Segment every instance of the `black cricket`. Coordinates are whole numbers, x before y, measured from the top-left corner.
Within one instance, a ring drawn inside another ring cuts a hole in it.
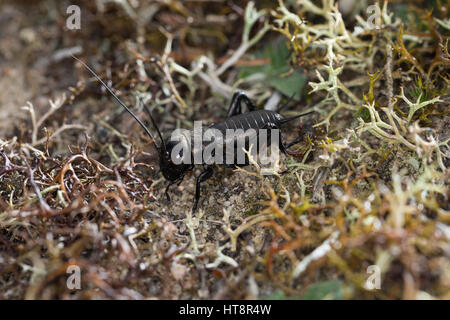
[[[262,110],[257,110],[252,101],[242,92],[238,91],[233,96],[225,119],[219,122],[211,124],[208,128],[218,129],[224,135],[227,129],[243,129],[243,131],[250,129],[281,129],[282,125],[290,121],[311,113],[311,112],[300,114],[287,118],[283,118],[279,112],[288,105],[292,97],[276,111]],[[188,164],[184,163],[176,164],[172,161],[171,157],[172,151],[177,142],[172,140],[165,142],[159,129],[147,106],[144,103],[144,108],[151,120],[152,124],[156,130],[161,144],[156,143],[153,135],[140,119],[121,101],[107,84],[87,65],[84,62],[73,56],[80,63],[97,79],[114,98],[140,125],[151,139],[158,152],[160,169],[165,179],[169,181],[165,191],[165,194],[170,202],[169,187],[177,183],[181,183],[186,173],[194,170],[194,164]],[[192,212],[196,211],[200,197],[200,184],[210,178],[214,173],[213,168],[214,164],[209,164],[203,163],[203,170],[196,180],[196,188],[193,208]],[[281,131],[279,137],[279,148],[284,154],[288,154],[287,149],[293,145],[301,141],[303,135],[286,145],[282,142]],[[232,167],[249,165],[248,158],[244,164],[234,164],[226,166]],[[249,111],[245,113],[242,112],[242,102],[246,104]],[[248,140],[244,142],[248,151]],[[270,136],[266,144],[270,145]]]

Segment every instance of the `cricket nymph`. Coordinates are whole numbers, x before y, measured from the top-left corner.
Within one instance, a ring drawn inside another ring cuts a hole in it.
[[[249,164],[248,154],[242,150],[250,150],[259,154],[262,148],[269,148],[276,140],[276,145],[280,151],[286,154],[288,148],[300,141],[302,136],[285,145],[282,140],[281,129],[282,125],[288,122],[311,113],[311,112],[301,114],[291,117],[285,118],[279,113],[289,102],[280,107],[277,111],[257,110],[253,103],[246,94],[240,91],[234,93],[225,119],[207,126],[194,126],[194,130],[188,130],[178,129],[173,132],[170,139],[165,141],[150,111],[144,103],[144,107],[159,137],[159,144],[155,141],[154,136],[138,117],[125,105],[93,70],[83,62],[74,57],[78,61],[99,81],[114,98],[142,127],[152,140],[154,145],[158,152],[160,169],[165,179],[169,182],[165,191],[166,195],[170,202],[169,191],[170,186],[183,180],[185,174],[193,170],[196,165],[201,165],[204,169],[196,179],[196,188],[194,202],[192,211],[196,211],[200,197],[200,185],[214,174],[214,166],[221,165],[232,167],[245,166]],[[242,112],[242,103],[247,105],[248,112]]]

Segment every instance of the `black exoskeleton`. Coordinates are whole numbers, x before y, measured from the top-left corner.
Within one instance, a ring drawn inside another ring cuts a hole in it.
[[[216,130],[224,135],[227,129],[241,129],[244,131],[251,129],[257,130],[262,129],[281,129],[282,125],[290,121],[311,113],[312,112],[297,115],[289,118],[283,118],[279,112],[289,103],[289,101],[276,111],[262,110],[257,110],[251,100],[242,92],[238,91],[233,96],[225,119],[219,122],[213,124],[208,127]],[[98,80],[115,99],[143,128],[152,140],[155,147],[159,154],[159,163],[162,174],[169,183],[165,191],[166,195],[170,202],[170,197],[168,192],[170,186],[177,183],[181,183],[186,173],[194,169],[194,164],[178,163],[173,162],[172,152],[175,147],[180,141],[176,141],[170,140],[165,142],[160,131],[148,109],[144,103],[144,108],[151,120],[152,124],[156,130],[161,144],[157,144],[152,134],[149,130],[137,117],[114,93],[90,67],[76,57],[73,58],[78,61]],[[216,163],[202,163],[203,170],[197,178],[193,210],[194,213],[197,208],[200,197],[200,184],[210,178],[213,174],[213,168]],[[278,148],[284,153],[287,153],[287,149],[301,140],[302,135],[290,143],[285,145],[282,140],[281,134],[279,134]],[[226,166],[242,166],[248,164],[248,159],[243,163],[236,163],[229,164]],[[248,112],[242,113],[242,103],[247,104]],[[193,152],[191,148],[191,140],[187,138],[187,145],[189,152]],[[270,146],[270,136],[266,144]],[[248,140],[245,144],[248,151]],[[183,153],[178,155],[183,158]]]

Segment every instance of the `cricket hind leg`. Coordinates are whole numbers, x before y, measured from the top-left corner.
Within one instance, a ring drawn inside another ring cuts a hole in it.
[[[291,147],[296,144],[300,142],[304,139],[305,135],[311,136],[313,133],[314,129],[312,125],[313,125],[313,123],[310,119],[310,121],[306,121],[303,125],[302,123],[301,131],[300,135],[295,139],[291,142],[284,145],[285,150],[287,154],[292,155],[297,155],[297,153],[289,151],[287,150]]]
[[[297,155],[297,153],[292,152],[288,150],[290,147],[300,142],[304,137],[306,133],[310,133],[313,129],[312,124],[312,122],[307,122],[302,128],[300,136],[298,137],[293,141],[289,143],[285,144],[283,140],[282,134],[280,128],[274,124],[270,124],[264,127],[267,129],[276,129],[280,130],[279,134],[278,147],[281,152],[286,155]],[[289,171],[287,170],[283,170],[285,171],[280,172],[281,175],[285,174]]]
[[[250,99],[245,93],[241,91],[237,91],[233,96],[227,114],[227,118],[237,115],[242,114],[242,102],[245,102],[250,111],[252,111],[256,110],[256,108],[252,101]]]

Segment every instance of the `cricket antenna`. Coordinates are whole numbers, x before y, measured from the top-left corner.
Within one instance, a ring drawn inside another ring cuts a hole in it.
[[[156,142],[152,134],[149,130],[139,118],[123,103],[106,83],[85,63],[73,55],[72,56],[73,58],[79,62],[97,79],[114,98],[133,118],[137,121],[151,139],[158,152],[161,153],[161,150],[159,146]],[[161,138],[161,136],[159,130],[156,126],[152,117],[152,122],[155,126]]]
[[[152,116],[151,112],[146,103],[139,98],[139,99],[142,103],[144,107],[144,109],[151,120],[152,124],[155,128],[157,132],[161,142],[161,144],[163,151],[166,150],[166,146],[164,140],[160,131],[153,117]]]
[[[305,116],[314,112],[315,111],[311,111],[306,113],[296,115],[296,116],[291,117],[282,119],[280,121],[281,124],[283,124],[298,118]]]
[[[294,92],[283,105],[279,107],[279,108],[275,111],[279,113],[288,106],[293,99],[297,92]]]

